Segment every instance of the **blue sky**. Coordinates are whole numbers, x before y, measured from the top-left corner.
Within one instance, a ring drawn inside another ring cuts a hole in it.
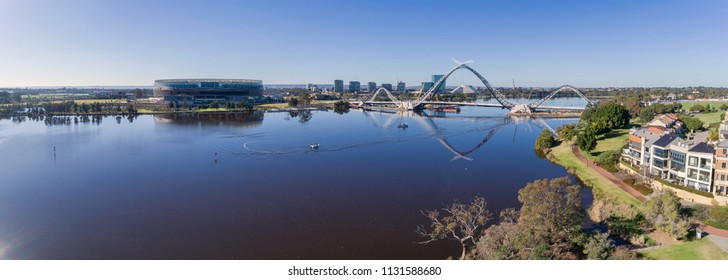
[[[399,79],[412,86],[429,79],[430,75],[445,72],[454,65],[450,58],[476,61],[471,65],[496,86],[510,86],[514,78],[518,86],[554,86],[569,84],[579,87],[610,86],[728,86],[728,1],[372,1],[202,1],[0,0],[0,86],[90,86],[151,85],[156,78],[260,78],[266,83],[332,83],[336,79],[395,83]],[[477,79],[463,72],[453,75],[448,84],[476,84]]]

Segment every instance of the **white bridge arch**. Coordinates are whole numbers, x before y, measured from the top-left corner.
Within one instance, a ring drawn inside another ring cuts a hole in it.
[[[518,104],[511,101],[502,93],[490,84],[482,75],[472,68],[465,63],[460,63],[445,74],[426,92],[420,98],[413,100],[399,100],[388,90],[381,87],[368,99],[362,102],[362,105],[383,104],[395,104],[399,109],[408,110],[413,110],[421,108],[425,104],[447,104],[467,106],[494,107],[501,107],[509,110],[514,113],[530,113],[535,110],[540,108],[556,110],[583,110],[584,108],[571,107],[543,106],[543,104],[561,92],[568,90],[574,92],[589,104],[594,104],[583,93],[573,86],[565,85],[558,88],[543,98],[529,104]],[[459,69],[464,69],[472,73],[479,78],[482,83],[486,88],[486,90],[499,104],[464,103],[466,102],[447,102],[431,101],[437,90],[447,79],[451,75]],[[383,91],[391,101],[376,101],[376,97]]]

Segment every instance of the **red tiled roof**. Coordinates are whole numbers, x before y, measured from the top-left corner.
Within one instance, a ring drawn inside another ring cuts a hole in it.
[[[654,126],[647,126],[646,129],[653,133],[655,133],[661,135],[667,132],[667,129],[662,127]]]

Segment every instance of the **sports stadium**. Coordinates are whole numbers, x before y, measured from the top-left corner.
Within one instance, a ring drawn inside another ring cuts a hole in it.
[[[261,99],[263,91],[262,80],[236,79],[166,79],[164,80],[156,80],[154,84],[154,97],[163,97],[165,102],[174,102],[185,105],[206,104],[216,101],[221,102],[238,102],[251,103]]]

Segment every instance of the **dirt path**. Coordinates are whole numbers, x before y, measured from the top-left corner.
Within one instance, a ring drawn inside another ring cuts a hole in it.
[[[631,187],[615,176],[611,173],[596,165],[583,156],[576,145],[571,146],[572,151],[578,159],[585,163],[589,167],[593,169],[606,178],[635,198],[641,202],[645,202],[646,197]]]

